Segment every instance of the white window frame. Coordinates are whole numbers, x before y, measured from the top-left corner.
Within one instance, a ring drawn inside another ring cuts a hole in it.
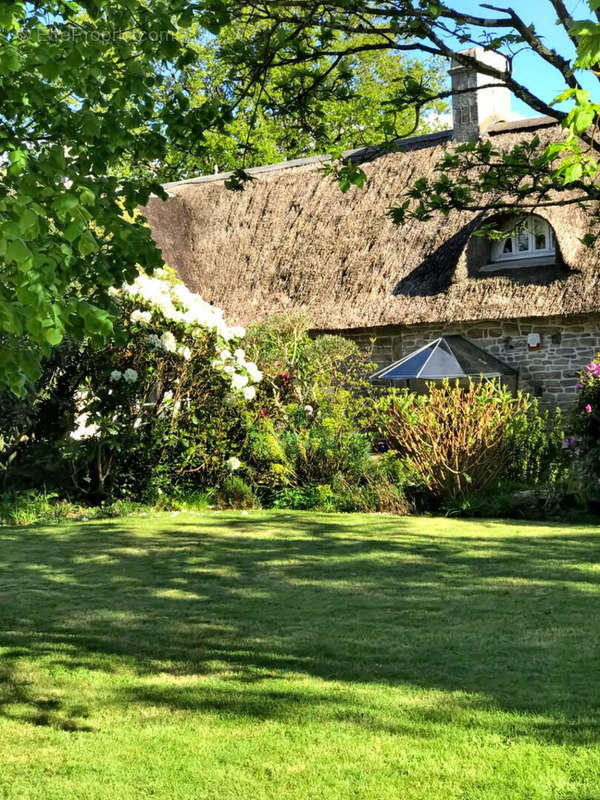
[[[492,264],[504,263],[508,265],[511,261],[534,260],[541,257],[546,259],[550,256],[555,256],[556,251],[555,236],[552,228],[546,220],[536,215],[530,215],[520,222],[516,220],[511,221],[511,226],[520,227],[519,231],[515,230],[511,235],[499,240],[494,240],[492,243],[490,256]],[[547,246],[543,249],[535,249],[534,221],[544,223]],[[519,251],[517,245],[517,238],[524,233],[529,237],[529,250]],[[512,252],[508,253],[502,252],[508,238],[512,241]]]

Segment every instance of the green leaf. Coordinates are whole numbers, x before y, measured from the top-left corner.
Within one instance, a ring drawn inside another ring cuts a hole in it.
[[[22,334],[23,330],[23,325],[22,310],[19,304],[15,303],[8,303],[3,301],[0,305],[0,329],[9,334],[18,336]]]
[[[56,198],[53,204],[53,207],[57,213],[62,214],[70,211],[80,204],[76,195],[71,193],[66,193]]]
[[[573,97],[576,90],[570,88],[565,90],[555,97],[552,101],[552,105],[558,104],[563,102]]]
[[[85,329],[89,334],[96,334],[102,337],[107,337],[111,335],[113,329],[112,320],[108,312],[85,301],[82,301],[76,304],[76,308],[84,323]]]
[[[565,168],[560,170],[563,176],[564,182],[569,183],[580,179],[583,173],[583,167],[581,163],[577,161],[568,164]]]
[[[22,236],[26,240],[30,240],[36,237],[39,231],[39,217],[31,210],[26,208],[23,211],[18,221],[18,226]]]
[[[48,60],[43,63],[39,64],[38,68],[42,76],[46,79],[50,81],[54,81],[58,77],[60,73],[60,65],[57,61],[53,60]]]
[[[20,69],[22,62],[18,50],[12,44],[0,49],[0,71],[8,73],[16,72]]]
[[[8,30],[17,29],[18,27],[18,23],[16,14],[14,12],[15,8],[11,9],[10,6],[0,7],[0,26]]]
[[[64,333],[60,329],[53,327],[44,329],[44,337],[46,341],[49,345],[54,346],[58,345],[62,341]]]
[[[62,148],[58,146],[54,146],[48,151],[48,155],[49,161],[51,167],[59,172],[64,171],[66,164],[64,153]]]
[[[595,116],[594,108],[588,107],[575,108],[572,118],[572,123],[575,133],[580,134],[586,131],[593,123]]]
[[[224,185],[228,190],[237,191],[243,191],[246,183],[255,180],[252,176],[243,169],[236,169],[229,178],[225,180]]]
[[[74,241],[77,237],[81,235],[82,231],[85,230],[85,226],[82,222],[78,221],[73,221],[67,225],[63,232],[64,238],[70,243]]]
[[[84,257],[88,255],[99,251],[99,245],[91,233],[86,230],[81,236],[78,243],[78,250],[81,256]]]
[[[10,241],[7,246],[6,257],[8,261],[14,261],[21,267],[28,265],[31,261],[33,257],[33,254],[26,244],[24,243],[22,239],[15,239],[17,240]]]
[[[28,380],[33,383],[39,378],[41,372],[39,354],[33,351],[21,351],[19,354],[19,367]]]
[[[578,37],[577,52],[577,58],[575,62],[575,66],[583,69],[588,69],[597,64],[600,59],[600,23],[595,23],[589,20],[584,20],[573,23],[569,30],[570,34]]]
[[[12,175],[15,174],[20,174],[25,171],[28,163],[28,152],[22,149],[15,149],[17,150],[10,151],[8,155],[10,166],[8,169],[8,173]]]
[[[85,137],[93,139],[99,135],[101,131],[101,123],[98,116],[89,110],[86,110],[81,113],[81,130]]]
[[[89,187],[84,187],[80,193],[80,199],[82,204],[86,206],[90,206],[94,205],[96,198],[94,193]]]

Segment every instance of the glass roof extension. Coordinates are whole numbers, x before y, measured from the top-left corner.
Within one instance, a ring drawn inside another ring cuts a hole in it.
[[[433,380],[447,378],[485,377],[490,378],[516,375],[516,370],[507,365],[484,350],[474,345],[459,335],[448,335],[439,338],[427,344],[396,362],[380,369],[370,376],[370,380],[377,382],[386,382],[407,381],[412,379]]]

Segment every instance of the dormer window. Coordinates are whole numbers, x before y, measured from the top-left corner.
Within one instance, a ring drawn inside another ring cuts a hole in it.
[[[504,235],[502,239],[493,239],[489,243],[488,263],[480,268],[480,272],[491,272],[501,270],[553,265],[556,261],[556,244],[553,229],[546,220],[536,215],[532,215],[525,218],[512,218],[504,222],[499,229]]]
[[[520,221],[510,220],[503,226],[502,230],[507,233],[507,237],[493,242],[491,256],[492,262],[508,261],[527,258],[541,257],[555,254],[555,248],[554,233],[547,221],[537,216],[530,216]]]

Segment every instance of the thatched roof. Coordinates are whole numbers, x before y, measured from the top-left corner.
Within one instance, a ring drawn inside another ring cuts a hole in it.
[[[368,187],[342,194],[335,182],[323,174],[322,159],[306,159],[254,170],[255,179],[242,193],[225,189],[223,174],[169,185],[169,201],[151,200],[145,212],[167,263],[174,267],[189,287],[224,309],[231,323],[247,324],[279,311],[304,309],[317,329],[337,329],[383,325],[572,314],[600,309],[600,258],[579,241],[586,228],[585,213],[576,207],[552,208],[543,213],[555,229],[562,265],[548,270],[517,270],[513,274],[469,275],[465,248],[478,221],[474,214],[456,213],[424,223],[414,221],[397,228],[385,214],[415,179],[432,175],[446,148],[452,147],[450,131],[406,141],[405,151],[373,157],[363,165],[368,177]],[[549,117],[519,123],[501,123],[489,131],[499,145],[508,147],[535,129],[543,141],[558,137],[559,129]]]

